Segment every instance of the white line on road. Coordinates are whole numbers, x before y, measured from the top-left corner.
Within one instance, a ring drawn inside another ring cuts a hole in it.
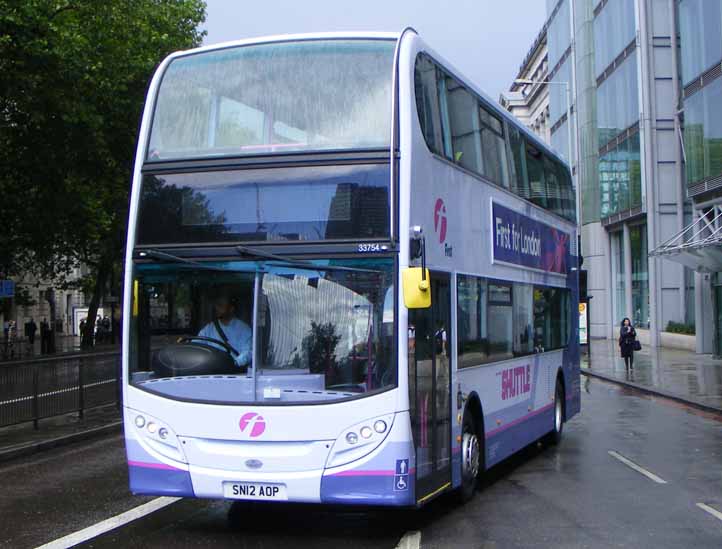
[[[159,497],[137,507],[81,530],[40,546],[35,549],[66,549],[87,541],[121,526],[148,515],[172,504],[181,499],[177,497]]]
[[[721,521],[722,521],[722,512],[721,512],[710,506],[700,502],[701,503],[696,503],[696,506],[701,509],[705,511]]]
[[[655,482],[661,484],[666,484],[667,482],[662,478],[647,470],[633,462],[624,456],[615,451],[609,451],[607,453],[624,464]]]
[[[411,532],[406,532],[397,545],[395,549],[419,549],[421,540],[421,531],[409,531]]]

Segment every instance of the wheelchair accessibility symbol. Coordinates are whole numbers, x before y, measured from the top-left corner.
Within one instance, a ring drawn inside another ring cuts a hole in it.
[[[407,459],[396,460],[396,467],[394,479],[394,491],[406,491],[408,487],[409,460]]]

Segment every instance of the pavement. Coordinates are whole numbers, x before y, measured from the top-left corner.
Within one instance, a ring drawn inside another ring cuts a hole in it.
[[[627,371],[620,356],[616,341],[603,339],[591,340],[590,353],[583,357],[581,365],[582,373],[625,385],[632,388],[685,403],[707,411],[722,413],[722,360],[714,358],[710,355],[701,355],[686,351],[664,348],[643,347],[642,351],[634,352],[634,369]]]
[[[36,430],[32,422],[27,422],[12,426],[0,428],[0,462],[12,460],[55,447],[77,442],[91,438],[121,432],[122,426],[120,411],[114,404],[86,410],[82,418],[77,412],[40,420]]]
[[[0,464],[0,518],[0,547],[35,547],[87,529],[100,534],[80,547],[169,547],[320,548],[481,548],[486,549],[547,547],[570,548],[643,548],[722,547],[722,477],[718,472],[722,456],[722,417],[593,378],[585,378],[582,385],[582,412],[566,424],[560,446],[533,444],[486,473],[482,488],[467,505],[458,504],[453,497],[441,496],[419,511],[291,505],[251,504],[231,501],[137,497],[129,494],[123,440],[119,433],[44,452],[19,460]]]
[[[36,336],[34,344],[32,346],[26,338],[15,339],[12,343],[12,352],[9,347],[9,343],[6,345],[4,341],[0,339],[0,365],[9,361],[30,360],[39,358],[56,357],[68,354],[75,354],[82,351],[80,344],[80,336],[57,334],[55,340],[55,353],[49,354],[45,354],[41,353],[41,344],[39,335]],[[89,352],[98,352],[111,351],[120,348],[119,344],[104,343],[98,342]]]

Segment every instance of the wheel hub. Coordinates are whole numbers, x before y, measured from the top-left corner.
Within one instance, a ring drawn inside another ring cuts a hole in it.
[[[480,449],[477,436],[472,433],[467,432],[463,434],[462,445],[462,473],[465,478],[472,479],[476,477],[479,473],[480,455]]]

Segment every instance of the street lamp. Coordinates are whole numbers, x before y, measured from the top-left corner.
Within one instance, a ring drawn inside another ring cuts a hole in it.
[[[571,105],[571,89],[569,81],[554,81],[544,80],[516,79],[513,83],[518,84],[534,85],[536,84],[559,85],[565,87],[567,104],[566,106],[567,120],[568,146],[569,161],[570,167],[572,164],[571,159],[573,158],[577,165],[577,174],[579,169],[578,161],[576,153],[576,146],[572,151],[572,145],[573,141],[572,136]],[[573,179],[576,193],[575,204],[577,223],[578,227],[581,227],[581,217],[580,219],[581,210],[580,206],[581,196],[577,178],[573,173]]]

